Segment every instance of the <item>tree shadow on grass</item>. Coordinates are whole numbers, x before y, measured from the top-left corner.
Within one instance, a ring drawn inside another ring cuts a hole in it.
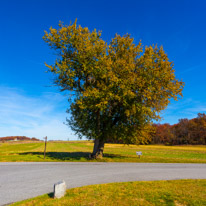
[[[45,160],[49,159],[48,158],[52,160],[67,161],[72,161],[79,160],[83,158],[84,158],[90,161],[89,156],[91,153],[87,152],[46,152],[46,156]],[[27,156],[33,155],[41,159],[45,158],[44,157],[44,153],[42,152],[25,152],[18,155],[22,155]],[[103,155],[105,158],[118,159],[124,159],[128,157],[124,156],[123,156],[116,154],[103,153],[105,154]]]
[[[104,156],[106,158],[117,159],[115,158],[120,159],[125,159],[128,157],[126,156],[125,156],[117,154],[104,153],[103,157]]]
[[[46,152],[46,156],[45,160],[49,159],[47,158],[54,160],[59,160],[63,161],[70,160],[81,160],[79,159],[84,158],[88,159],[90,153],[88,152]],[[18,155],[32,155],[36,156],[41,159],[45,158],[44,157],[44,153],[42,152],[24,152],[26,153],[21,153]]]

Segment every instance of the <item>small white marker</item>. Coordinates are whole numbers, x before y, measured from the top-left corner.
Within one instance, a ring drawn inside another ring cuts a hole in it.
[[[137,151],[136,153],[139,157],[139,159],[142,154],[142,152],[141,151]]]
[[[65,181],[61,181],[55,184],[54,185],[54,198],[59,198],[63,197],[66,193],[66,185]]]

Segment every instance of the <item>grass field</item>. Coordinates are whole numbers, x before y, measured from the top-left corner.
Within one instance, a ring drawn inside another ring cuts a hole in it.
[[[66,196],[60,199],[52,199],[53,194],[49,194],[17,203],[13,205],[30,206],[34,205],[43,206],[50,206],[54,205],[55,206],[71,205],[77,206],[81,205],[94,206],[96,205],[101,206],[114,206],[118,205],[125,206],[134,205],[151,206],[155,205],[160,206],[164,205],[171,206],[202,206],[206,205],[206,180],[175,180],[171,181],[148,181],[138,182],[118,183],[114,183],[81,187],[67,190]]]
[[[0,162],[27,161],[89,161],[94,161],[117,162],[138,162],[181,163],[206,163],[206,146],[172,146],[150,145],[142,146],[114,144],[105,144],[104,157],[102,160],[88,160],[89,153],[92,153],[93,143],[90,141],[69,141],[67,142],[48,142],[47,147],[47,152],[45,160],[43,159],[44,143],[42,142],[38,142],[30,143],[20,142],[0,143]],[[136,156],[136,151],[142,151],[143,154],[140,159]]]

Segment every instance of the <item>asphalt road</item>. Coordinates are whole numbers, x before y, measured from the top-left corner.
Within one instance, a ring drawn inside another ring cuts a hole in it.
[[[187,179],[206,179],[206,164],[192,164],[148,163],[70,163],[55,162],[45,163],[25,163],[0,163],[0,205],[3,205],[33,197],[47,193],[53,192],[53,184],[61,180],[65,180],[68,188],[78,187],[86,185],[115,182],[121,182],[145,180],[164,180]]]

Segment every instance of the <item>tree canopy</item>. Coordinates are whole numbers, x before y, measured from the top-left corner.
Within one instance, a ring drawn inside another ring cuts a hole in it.
[[[57,52],[57,59],[53,65],[46,65],[54,75],[54,84],[60,87],[61,91],[67,91],[75,95],[72,99],[69,110],[71,117],[68,122],[72,129],[77,132],[80,138],[84,136],[90,139],[95,139],[96,148],[92,153],[96,153],[103,150],[104,143],[108,138],[119,139],[125,143],[146,143],[149,137],[148,133],[151,129],[150,121],[160,119],[159,112],[166,108],[171,99],[177,100],[182,94],[184,83],[176,78],[174,73],[173,64],[168,58],[162,47],[154,46],[143,46],[140,40],[136,45],[134,39],[128,34],[121,36],[116,34],[114,38],[109,42],[104,41],[101,37],[101,32],[95,30],[91,31],[85,27],[81,27],[76,21],[68,26],[60,23],[58,29],[50,28],[49,32],[46,32],[43,38],[48,45]]]

